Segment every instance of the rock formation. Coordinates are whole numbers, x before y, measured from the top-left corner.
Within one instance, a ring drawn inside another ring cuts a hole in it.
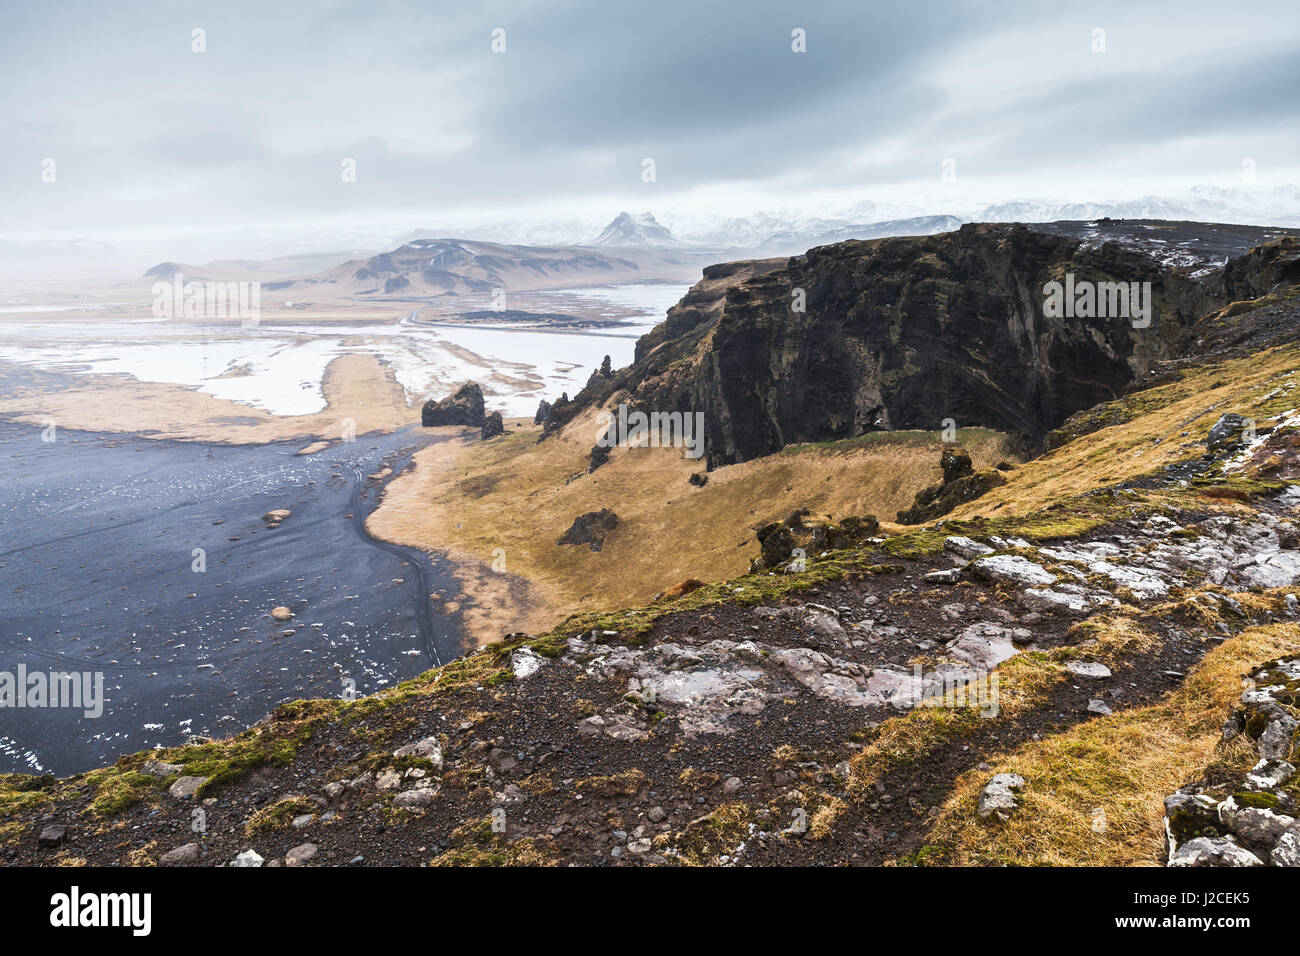
[[[619,525],[618,516],[611,510],[602,508],[598,511],[589,512],[576,518],[568,529],[557,541],[556,545],[573,545],[588,544],[592,552],[599,552],[602,548],[606,535]]]
[[[503,434],[504,430],[504,425],[502,416],[499,411],[495,411],[486,417],[481,432],[481,439],[484,440]]]
[[[934,520],[948,513],[961,504],[975,500],[991,489],[1006,484],[1006,479],[995,469],[975,471],[969,456],[964,450],[949,446],[943,451],[940,464],[943,479],[940,484],[928,487],[917,493],[911,508],[898,512],[897,519],[902,524],[917,524]]]
[[[760,457],[791,443],[836,440],[880,429],[940,429],[945,419],[1025,436],[1036,444],[1074,412],[1113,399],[1148,374],[1156,361],[1179,356],[1197,341],[1192,324],[1233,295],[1261,295],[1297,270],[1296,252],[1289,237],[1248,252],[1269,235],[1265,229],[1181,224],[1172,238],[1203,241],[1205,250],[1240,257],[1224,270],[1208,258],[1202,270],[1167,265],[1168,248],[1148,244],[1141,222],[1104,223],[1114,241],[1098,241],[1096,224],[1060,223],[1034,225],[972,224],[941,235],[837,243],[793,258],[713,265],[657,328],[638,341],[634,363],[606,380],[596,374],[567,410],[546,423],[550,433],[579,412],[624,391],[642,408],[704,413],[709,467]],[[1098,282],[1151,282],[1153,316],[1148,327],[1125,318],[1053,318],[1045,315],[1043,287],[1070,274]]]
[[[430,400],[425,403],[422,409],[422,425],[426,427],[453,425],[472,427],[482,427],[486,420],[483,394],[479,385],[472,381],[464,384],[451,395],[439,401]]]

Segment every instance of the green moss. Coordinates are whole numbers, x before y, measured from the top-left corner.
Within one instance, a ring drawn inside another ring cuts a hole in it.
[[[99,816],[113,816],[137,804],[153,793],[158,792],[159,781],[151,776],[131,771],[121,773],[106,771],[99,779],[95,788],[95,794],[90,803],[90,810]]]
[[[1221,828],[1208,814],[1214,811],[1204,811],[1190,810],[1183,806],[1179,806],[1166,814],[1166,821],[1168,829],[1176,844],[1181,845],[1187,841],[1202,836],[1212,837],[1221,835]]]
[[[1233,798],[1239,807],[1272,810],[1276,811],[1281,809],[1281,801],[1274,793],[1241,790],[1233,794]]]
[[[492,818],[482,818],[469,821],[456,828],[451,835],[452,848],[430,861],[430,866],[516,866],[546,866],[558,864],[560,857],[550,836],[536,837],[528,836],[510,840],[507,833],[493,831]]]
[[[314,814],[319,812],[320,806],[302,796],[289,796],[254,812],[244,827],[245,835],[250,837],[262,832],[287,829],[295,817],[306,814]]]

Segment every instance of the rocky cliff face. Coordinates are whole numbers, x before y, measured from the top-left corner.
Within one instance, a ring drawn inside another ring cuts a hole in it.
[[[1229,301],[1231,292],[1259,295],[1279,277],[1277,262],[1258,253],[1225,272],[1217,254],[1241,256],[1279,231],[1245,227],[1203,227],[1185,224],[1103,223],[1025,225],[971,225],[937,236],[846,242],[811,250],[799,257],[713,266],[659,327],[639,341],[634,364],[584,392],[549,425],[553,430],[578,411],[626,389],[629,403],[647,410],[705,412],[709,467],[763,456],[791,443],[836,440],[879,429],[940,429],[946,419],[1025,435],[1035,443],[1074,412],[1114,398],[1158,362],[1188,350],[1197,318]],[[1049,316],[1044,307],[1044,285],[1070,275],[1077,281],[1149,283],[1153,314],[1148,327],[1124,317]]]

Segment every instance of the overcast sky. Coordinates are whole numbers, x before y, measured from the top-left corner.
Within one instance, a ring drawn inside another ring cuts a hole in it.
[[[152,3],[3,0],[0,24],[0,237],[176,235],[237,226],[408,221],[434,227],[481,217],[681,209],[738,213],[777,206],[798,209],[868,200],[925,205],[1039,196],[1076,200],[1126,198],[1201,182],[1243,186],[1242,160],[1253,160],[1256,188],[1300,180],[1300,22],[1294,2],[1081,3],[704,0],[565,2],[279,2]],[[791,50],[793,29],[806,30],[806,53]],[[492,51],[492,29],[505,29],[505,53]],[[641,181],[646,157],[655,160],[655,182]],[[343,182],[343,160],[356,163],[356,182]],[[195,28],[205,31],[206,52],[193,52]],[[955,181],[941,179],[945,158],[954,161]],[[47,159],[54,159],[54,182],[42,182]]]

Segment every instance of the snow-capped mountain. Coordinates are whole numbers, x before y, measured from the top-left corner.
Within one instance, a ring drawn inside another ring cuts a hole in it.
[[[657,222],[652,214],[648,212],[633,215],[625,211],[619,213],[591,244],[598,246],[628,246],[653,247],[676,246],[681,244],[667,229]]]
[[[1045,222],[1062,220],[1125,219],[1157,219],[1300,227],[1300,189],[1290,184],[1263,190],[1202,186],[1193,187],[1184,194],[1171,196],[1147,196],[1134,200],[1079,202],[1064,202],[1045,200],[1013,200],[990,205],[969,217],[971,221],[1002,222]]]

